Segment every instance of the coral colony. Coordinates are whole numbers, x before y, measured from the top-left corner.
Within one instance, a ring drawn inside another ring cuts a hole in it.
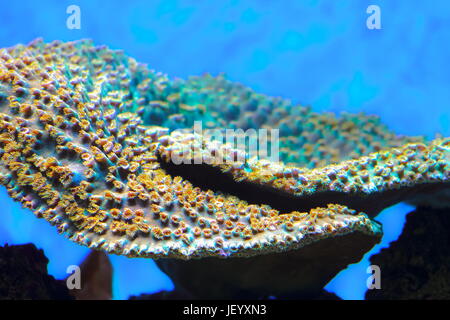
[[[71,240],[90,248],[131,257],[164,258],[157,263],[181,286],[202,295],[214,296],[235,290],[268,293],[311,292],[322,286],[348,264],[358,261],[382,236],[381,226],[372,219],[384,208],[400,201],[437,206],[448,205],[450,138],[428,141],[424,138],[397,136],[380,123],[377,117],[360,114],[320,114],[286,100],[256,93],[242,85],[208,75],[172,80],[165,75],[151,70],[122,53],[86,41],[46,43],[36,40],[26,46],[22,45],[0,50],[0,183],[6,187],[10,196],[39,217],[47,220]],[[239,130],[244,134],[243,143],[253,138],[245,136],[252,129],[258,135],[256,145],[267,145],[265,153],[248,155],[234,143],[237,138],[212,137],[193,127],[199,122],[204,129]],[[191,280],[197,278],[200,282],[217,281],[217,293]],[[237,283],[235,289],[225,288],[225,281]]]

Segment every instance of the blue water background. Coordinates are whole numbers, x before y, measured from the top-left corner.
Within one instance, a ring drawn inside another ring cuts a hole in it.
[[[296,1],[244,0],[213,1],[137,0],[131,1],[1,0],[0,21],[0,48],[29,42],[38,36],[47,41],[92,38],[96,44],[104,44],[117,49],[124,49],[126,53],[156,69],[174,77],[225,72],[231,80],[238,81],[266,94],[288,98],[295,102],[310,105],[317,111],[350,112],[365,112],[379,115],[386,124],[400,134],[433,136],[437,133],[450,136],[450,1],[442,0],[427,1],[397,0]],[[30,211],[22,209],[8,198],[4,188],[0,188],[1,219],[0,228],[0,245],[33,242],[43,249],[50,260],[49,272],[59,278],[64,278],[67,265],[79,263],[87,253],[86,249],[62,238],[44,221],[36,219]],[[170,280],[159,271],[151,260],[111,257],[114,268],[114,299],[126,298],[130,295],[172,288]],[[326,287],[346,299],[362,299],[364,294],[369,253],[362,262],[344,271]],[[377,218],[384,223],[386,233],[381,246],[386,246],[400,234],[406,213],[412,208],[401,203],[385,212]],[[81,30],[66,29],[66,8],[73,3],[81,7]],[[381,30],[369,30],[366,26],[366,8],[373,3],[381,8]]]

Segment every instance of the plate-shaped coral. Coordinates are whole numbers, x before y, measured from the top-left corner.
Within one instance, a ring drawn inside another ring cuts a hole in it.
[[[448,191],[450,139],[441,139],[429,142],[420,137],[401,137],[386,129],[376,117],[350,114],[337,117],[332,114],[318,114],[282,99],[267,97],[226,79],[207,75],[186,80],[173,80],[138,63],[121,52],[93,46],[89,41],[44,43],[39,39],[26,46],[20,45],[0,51],[0,182],[7,187],[10,196],[53,224],[73,241],[105,252],[137,257],[189,259],[206,258],[192,261],[161,260],[162,267],[177,283],[197,292],[201,296],[215,295],[209,290],[196,288],[196,276],[214,282],[219,271],[223,282],[238,281],[240,289],[267,294],[299,291],[310,292],[322,286],[347,264],[356,261],[379,240],[382,228],[371,218],[384,208],[400,201],[446,205]],[[207,129],[274,130],[271,143],[280,159],[252,157],[230,143],[215,140],[193,129],[197,120]],[[178,269],[190,270],[189,277]],[[223,286],[221,296],[228,290]]]

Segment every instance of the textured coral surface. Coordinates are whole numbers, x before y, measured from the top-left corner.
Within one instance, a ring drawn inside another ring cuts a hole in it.
[[[271,98],[220,77],[203,76],[182,80],[173,80],[138,63],[121,52],[93,45],[90,41],[44,43],[38,40],[26,46],[20,45],[0,51],[0,182],[7,187],[10,196],[53,224],[72,240],[91,248],[129,256],[182,258],[251,256],[296,249],[324,239],[356,233],[370,240],[360,246],[368,250],[381,236],[380,226],[370,219],[385,207],[402,200],[432,203],[439,197],[445,198],[448,178],[450,141],[442,138],[428,143],[422,137],[400,137],[391,132],[373,116],[346,114],[339,116],[314,113],[309,109],[279,98]],[[238,151],[229,145],[215,143],[195,133],[181,133],[177,129],[193,127],[194,121],[202,121],[204,128],[279,129],[281,163],[253,158],[237,162]],[[182,153],[186,144],[192,146],[202,157],[205,163],[175,165],[171,160]],[[227,163],[215,163],[214,158],[219,153]]]

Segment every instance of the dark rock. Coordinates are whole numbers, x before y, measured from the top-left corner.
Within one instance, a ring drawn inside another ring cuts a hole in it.
[[[78,300],[108,300],[112,299],[112,287],[113,267],[107,254],[101,251],[91,251],[81,264],[80,269],[81,280],[80,289],[73,289],[69,292]]]
[[[450,210],[440,210],[419,208],[407,215],[407,219],[402,233],[398,240],[392,242],[389,248],[382,249],[380,253],[370,257],[371,264],[380,266],[381,272],[381,290],[367,290],[365,299],[450,299]]]
[[[194,299],[194,297],[187,292],[182,290],[175,290],[169,291],[164,290],[150,294],[141,294],[137,296],[131,296],[130,295],[129,300],[187,300]]]
[[[196,297],[181,289],[175,289],[171,291],[164,290],[150,294],[143,294],[136,296],[130,296],[128,300],[195,300]],[[341,300],[338,296],[323,289],[320,293],[315,296],[309,297],[308,300]],[[284,300],[296,300],[300,298],[295,295],[291,296],[287,296],[275,297],[273,296],[259,297],[258,300],[271,300],[275,299]],[[306,299],[303,295],[301,298]]]
[[[17,245],[0,247],[0,299],[33,299],[44,300],[48,299],[67,300],[72,299],[64,281],[57,280],[52,276],[48,275],[47,268],[48,260],[41,249],[37,249],[34,244],[27,244],[23,245]]]

